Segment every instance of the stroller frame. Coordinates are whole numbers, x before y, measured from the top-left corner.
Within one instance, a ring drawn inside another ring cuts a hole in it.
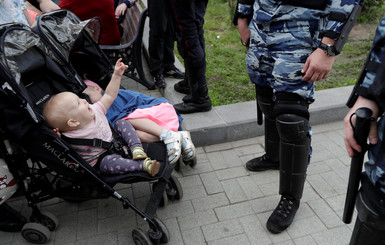
[[[33,211],[30,220],[41,225],[35,234],[30,226],[22,235],[28,240],[32,234],[39,239],[28,241],[41,243],[50,239],[47,230],[54,230],[58,224],[54,216],[39,211],[36,204],[57,197],[63,197],[63,190],[68,192],[68,189],[94,186],[102,190],[102,195],[97,197],[89,196],[85,198],[105,198],[111,196],[120,201],[125,209],[131,208],[149,223],[150,242],[155,244],[167,242],[169,238],[167,229],[163,223],[155,217],[156,210],[161,201],[166,202],[165,198],[180,199],[184,195],[176,178],[171,175],[174,167],[169,164],[166,157],[159,173],[154,178],[142,172],[137,175],[121,176],[102,176],[79,156],[75,151],[49,129],[44,123],[44,119],[41,115],[42,106],[49,97],[48,94],[63,91],[70,91],[79,94],[85,87],[78,75],[74,73],[76,69],[52,52],[52,47],[43,44],[38,36],[29,27],[19,24],[0,25],[1,44],[0,57],[0,74],[2,81],[0,91],[0,112],[2,119],[0,126],[2,136],[11,140],[18,150],[4,153],[6,162],[19,185]],[[119,194],[113,187],[117,183],[133,183],[141,181],[158,181],[153,184],[153,191],[144,213],[132,204],[129,199]],[[150,157],[160,151],[165,152],[165,146],[161,144],[143,144],[145,149]],[[37,80],[47,79],[42,87],[46,89],[41,97],[33,92],[40,89],[39,85],[29,77],[37,73],[41,75]],[[134,240],[143,244],[150,244],[146,235],[139,230],[134,229],[132,233]],[[83,37],[93,40],[89,31],[86,26],[81,32]],[[33,55],[33,64],[24,58],[24,55]],[[60,181],[71,183],[69,187],[61,188]],[[20,45],[15,48],[13,44],[16,40]],[[17,126],[11,123],[19,119]],[[15,127],[21,128],[24,130],[15,130]],[[69,18],[73,18],[68,10]],[[38,153],[42,150],[44,154]],[[57,79],[52,82],[52,78]]]

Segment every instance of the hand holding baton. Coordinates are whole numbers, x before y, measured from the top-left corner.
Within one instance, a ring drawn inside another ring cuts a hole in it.
[[[360,181],[360,174],[361,176],[363,162],[366,150],[367,150],[367,139],[370,127],[370,123],[372,119],[372,111],[368,108],[358,108],[355,113],[350,116],[350,122],[354,131],[354,137],[358,144],[361,146],[362,150],[361,152],[354,150],[354,155],[351,160],[351,163],[349,177],[347,192],[344,209],[342,220],[347,224],[351,223],[353,213],[356,199],[358,193],[358,189]],[[352,118],[355,114],[356,120],[355,126],[352,125]]]

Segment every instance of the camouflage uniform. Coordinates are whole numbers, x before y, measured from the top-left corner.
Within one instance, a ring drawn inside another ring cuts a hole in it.
[[[279,233],[286,229],[292,222],[299,207],[303,192],[307,169],[312,151],[310,144],[312,131],[310,124],[308,107],[314,100],[314,86],[312,82],[302,81],[303,77],[302,70],[308,58],[319,46],[322,37],[327,37],[335,40],[341,31],[349,15],[355,6],[359,4],[361,0],[333,0],[325,1],[319,0],[297,1],[291,5],[287,4],[288,0],[238,0],[234,21],[242,17],[241,35],[244,30],[245,19],[249,20],[248,28],[250,32],[249,48],[246,57],[247,71],[252,82],[256,84],[256,91],[258,107],[264,114],[265,126],[265,155],[246,161],[246,168],[251,171],[262,171],[268,169],[280,169],[280,181],[279,192],[282,198],[265,225],[271,233]],[[312,5],[311,9],[297,6]]]
[[[356,199],[357,217],[349,245],[370,245],[385,244],[385,143],[384,139],[385,125],[385,115],[384,117],[385,104],[385,16],[384,16],[377,29],[371,51],[370,50],[369,57],[364,70],[366,73],[362,83],[356,90],[356,94],[376,102],[380,109],[380,119],[377,124],[378,128],[378,143],[370,146],[368,154],[369,161],[365,163],[365,172],[361,178],[361,186]],[[373,70],[370,65],[374,63],[377,64]]]
[[[365,165],[365,170],[369,177],[369,178],[374,185],[379,187],[381,191],[385,193],[385,144],[384,140],[385,124],[385,118],[383,115],[378,124],[378,143],[372,147],[369,151],[369,161]],[[370,54],[370,60],[380,63],[385,61],[385,16],[384,16],[377,29],[372,48]],[[369,88],[373,83],[377,74],[369,71],[366,75],[362,85],[365,88]],[[384,110],[385,108],[381,108]],[[369,96],[370,99],[370,93]]]
[[[281,0],[272,4],[273,0],[258,0],[249,2],[251,4],[238,4],[238,12],[247,15],[254,11],[252,20],[249,25],[249,28],[251,33],[249,50],[246,57],[247,70],[252,82],[261,86],[268,86],[274,89],[274,92],[290,92],[298,94],[310,103],[314,101],[314,88],[313,83],[303,82],[301,71],[307,58],[318,46],[320,42],[319,34],[329,31],[339,33],[344,23],[336,21],[327,21],[327,17],[330,12],[338,12],[347,14],[351,12],[354,6],[358,4],[359,0],[330,0],[325,11],[292,6],[283,4]]]

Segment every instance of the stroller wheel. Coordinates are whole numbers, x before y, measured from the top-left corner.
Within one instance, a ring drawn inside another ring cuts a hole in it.
[[[30,221],[32,222],[41,224],[48,228],[51,231],[55,230],[58,227],[59,223],[59,222],[56,216],[53,214],[49,212],[45,211],[40,211],[42,212],[38,215],[32,214],[30,217]]]
[[[50,232],[47,227],[41,224],[37,223],[26,223],[23,227],[21,233],[24,239],[31,243],[41,244],[45,243],[49,240],[50,236]]]
[[[183,190],[179,181],[176,176],[172,175],[171,174],[169,181],[169,186],[166,190],[167,194],[169,199],[174,200],[179,200],[183,198]]]
[[[162,232],[162,236],[160,240],[160,243],[168,243],[168,242],[170,239],[170,235],[168,230],[166,226],[159,218],[155,217],[154,218],[154,219],[159,226],[159,228],[160,228]]]
[[[136,245],[152,245],[152,241],[150,239],[145,233],[144,231],[139,228],[132,230],[132,237]]]

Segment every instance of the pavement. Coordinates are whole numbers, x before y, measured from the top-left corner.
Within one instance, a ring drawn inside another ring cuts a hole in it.
[[[291,244],[300,245],[341,245],[348,244],[356,215],[353,218],[353,224],[344,224],[341,219],[344,205],[350,161],[345,149],[343,139],[343,118],[347,111],[345,104],[352,87],[345,87],[316,92],[317,100],[310,108],[313,135],[312,139],[313,155],[308,169],[304,192],[300,207],[292,225],[282,233],[274,235],[268,232],[265,226],[267,219],[279,201],[278,189],[279,185],[279,171],[250,172],[245,169],[245,162],[264,153],[263,127],[256,125],[256,105],[254,101],[215,107],[209,112],[184,115],[183,128],[190,131],[197,150],[198,164],[193,168],[182,165],[179,172],[174,172],[182,187],[184,195],[182,199],[177,201],[169,201],[165,207],[160,207],[157,211],[158,218],[164,222],[170,234],[169,244],[176,245],[218,244],[245,245]],[[60,223],[57,229],[51,233],[51,237],[47,244],[134,244],[130,234],[134,228],[141,227],[147,232],[149,226],[131,209],[125,210],[119,201],[112,198],[86,201],[79,203],[69,203],[57,197],[41,204],[41,210],[49,211],[56,215]],[[119,184],[114,187],[120,194],[128,197],[140,210],[144,210],[151,194],[151,183],[143,182],[132,184]],[[173,103],[180,102],[183,95],[173,92],[173,85],[177,80],[167,78],[167,88],[163,91],[146,89],[142,86],[125,78],[122,84],[127,88],[139,91],[155,97],[164,96]],[[0,245],[28,244],[19,233],[0,232]],[[31,211],[23,197],[15,197],[8,200],[9,204],[28,218]],[[183,68],[179,62],[178,67]]]

